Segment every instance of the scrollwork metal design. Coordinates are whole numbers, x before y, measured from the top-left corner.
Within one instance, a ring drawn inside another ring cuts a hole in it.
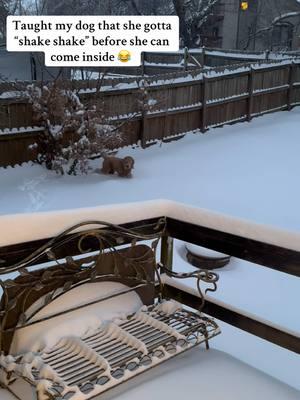
[[[106,280],[128,281],[131,287],[127,291],[135,290],[150,284],[154,285],[154,274],[146,268],[149,262],[155,264],[155,254],[161,236],[165,228],[165,219],[161,218],[155,225],[150,226],[151,233],[147,234],[142,233],[137,230],[129,229],[101,221],[89,221],[77,224],[67,229],[57,236],[49,241],[23,260],[15,264],[8,266],[0,265],[0,275],[13,274],[18,273],[14,279],[0,280],[2,295],[0,311],[0,349],[7,353],[15,330],[25,326],[40,322],[46,318],[32,322],[28,321],[39,312],[39,310],[67,292],[79,286],[89,282],[96,282]],[[151,246],[149,254],[137,253],[134,248],[138,241],[151,241]],[[38,270],[30,268],[31,266],[40,264],[49,261],[51,265]],[[31,305],[42,298],[43,300],[33,312],[27,312]],[[72,245],[73,254],[77,257],[66,255],[68,245]],[[110,257],[109,266],[101,270],[101,265],[106,262]],[[88,245],[93,241],[93,247]],[[125,274],[123,269],[130,272]],[[65,310],[64,313],[74,310]],[[130,245],[124,249],[125,244]]]
[[[154,300],[155,285],[161,286],[157,297],[162,298],[163,286],[160,274],[162,271],[177,279],[195,278],[200,298],[199,310],[202,311],[205,301],[205,295],[217,289],[218,274],[205,270],[199,270],[187,273],[177,273],[156,262],[156,252],[162,236],[166,234],[166,221],[163,217],[156,224],[144,226],[150,233],[146,234],[134,229],[130,229],[100,221],[89,221],[76,224],[49,241],[19,262],[8,266],[0,261],[0,275],[13,274],[13,279],[0,280],[2,295],[0,306],[0,356],[8,360],[12,356],[4,357],[8,353],[16,330],[99,302],[135,290],[141,295],[140,290],[153,290],[151,300]],[[186,323],[191,330],[184,341],[182,338],[154,350],[140,359],[119,366],[111,376],[116,379],[137,369],[143,370],[155,360],[154,367],[158,359],[171,358],[180,346],[183,351],[213,336],[218,333],[218,326],[208,318],[184,311],[176,314],[176,318],[182,323]],[[71,290],[81,285],[108,280],[114,280],[124,283],[128,287],[122,291],[90,301],[39,319],[35,318],[40,310]],[[41,389],[52,399],[66,399],[65,395],[72,395],[72,391],[62,394],[62,388],[53,381],[51,387]],[[14,372],[15,377],[21,377],[32,386],[36,386],[36,394],[39,399],[39,390],[34,379],[31,380],[23,374],[23,363],[17,358],[12,357],[12,363],[19,366]],[[105,379],[100,382],[88,382],[81,387],[82,393],[89,393],[97,385],[107,385]],[[7,374],[5,386],[8,390],[12,381],[11,370],[1,367]],[[202,283],[212,285],[203,291],[200,287]],[[147,245],[138,246],[137,243],[145,241]],[[170,316],[170,321],[175,318],[175,314]],[[197,323],[197,318],[201,318],[201,324]],[[194,330],[193,323],[198,324]],[[152,314],[154,309],[148,308]]]
[[[144,234],[132,229],[128,229],[118,225],[111,224],[106,222],[93,220],[79,223],[65,230],[57,236],[50,240],[23,260],[11,266],[3,266],[1,264],[5,263],[5,259],[0,265],[0,275],[11,273],[15,271],[20,271],[30,265],[36,264],[45,254],[50,261],[55,261],[56,257],[54,252],[56,248],[62,247],[73,240],[79,239],[77,246],[80,254],[90,253],[91,249],[84,249],[82,245],[84,240],[89,237],[93,237],[99,240],[99,244],[103,243],[107,243],[111,249],[115,249],[117,245],[121,245],[125,243],[125,239],[132,239],[131,244],[135,244],[139,240],[152,240],[160,238],[165,228],[166,223],[165,218],[161,218],[152,228],[153,232],[152,234]],[[98,226],[98,229],[88,229],[88,226]],[[100,245],[98,250],[104,250]]]
[[[178,273],[173,271],[166,267],[161,265],[162,271],[166,273],[169,276],[179,279],[195,278],[197,287],[199,293],[200,301],[199,310],[201,313],[205,304],[205,295],[209,292],[215,292],[217,289],[217,283],[219,279],[219,275],[217,273],[207,270],[198,270],[185,273]],[[204,294],[201,288],[201,282],[213,285],[205,289]]]

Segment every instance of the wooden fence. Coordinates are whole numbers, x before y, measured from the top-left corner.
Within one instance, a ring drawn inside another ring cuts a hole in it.
[[[183,49],[177,52],[168,52],[164,53],[158,52],[146,52],[142,58],[142,63],[140,70],[144,70],[145,73],[152,74],[158,73],[163,71],[182,70],[190,70],[200,65],[206,67],[226,66],[230,65],[251,62],[260,61],[291,59],[299,56],[298,52],[275,53],[268,51],[252,52],[236,50],[228,50],[202,47],[198,49]]]
[[[293,107],[300,104],[300,61],[286,61],[238,66],[220,67],[208,70],[199,69],[192,71],[169,74],[153,77],[146,82],[149,101],[153,104],[151,110],[146,113],[138,113],[140,97],[140,93],[136,79],[118,79],[113,85],[105,83],[97,97],[105,107],[106,116],[117,122],[126,120],[131,116],[130,121],[125,124],[123,129],[124,137],[123,146],[141,143],[143,147],[152,142],[179,137],[187,132],[199,130],[204,133],[208,128],[241,121],[250,121],[253,117],[280,110],[289,110]],[[29,127],[32,125],[32,111],[31,106],[22,96],[18,98],[2,98],[0,93],[0,147],[0,166],[13,165],[32,160],[36,157],[37,149],[30,150],[29,146],[35,143],[42,129]],[[83,101],[88,101],[95,92],[96,81],[84,82],[80,81],[78,85],[79,94]]]
[[[250,62],[259,62],[273,60],[291,60],[300,57],[300,52],[272,52],[268,50],[256,52],[252,51],[230,50],[203,47],[194,49],[181,49],[176,52],[146,52],[142,53],[141,62],[141,66],[137,67],[112,67],[107,70],[110,72],[141,76],[146,75],[151,76],[159,74],[171,72],[193,70],[200,67],[211,67],[224,66],[249,63]],[[89,71],[103,71],[105,68],[100,68],[90,67]]]

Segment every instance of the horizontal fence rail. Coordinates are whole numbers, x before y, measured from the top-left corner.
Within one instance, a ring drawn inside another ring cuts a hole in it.
[[[275,61],[246,65],[219,67],[210,70],[196,69],[192,71],[184,71],[147,78],[146,83],[148,99],[153,105],[148,112],[137,112],[140,102],[138,84],[139,78],[118,78],[112,87],[110,81],[105,83],[95,98],[104,105],[106,118],[112,122],[127,121],[122,128],[123,139],[121,147],[140,144],[144,147],[155,141],[166,141],[183,136],[187,132],[204,132],[210,128],[243,121],[250,121],[254,117],[281,110],[288,110],[300,104],[300,62],[284,60],[279,62]],[[35,159],[39,150],[34,146],[41,132],[41,127],[31,127],[33,119],[32,107],[22,94],[17,99],[14,91],[1,93],[0,89],[0,166],[14,165]],[[83,103],[88,102],[95,94],[97,81],[79,81],[75,83]]]

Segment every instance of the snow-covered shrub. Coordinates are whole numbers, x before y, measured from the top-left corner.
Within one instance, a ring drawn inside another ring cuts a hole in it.
[[[37,161],[42,164],[45,164],[47,168],[62,174],[68,173],[69,174],[87,173],[89,158],[94,155],[104,154],[108,149],[119,147],[122,141],[121,135],[117,127],[108,123],[103,112],[99,107],[99,104],[84,106],[75,90],[70,89],[63,81],[55,81],[41,88],[33,84],[27,87],[27,93],[29,100],[32,104],[34,124],[45,127],[45,133],[41,134],[39,140],[38,144],[40,151]]]

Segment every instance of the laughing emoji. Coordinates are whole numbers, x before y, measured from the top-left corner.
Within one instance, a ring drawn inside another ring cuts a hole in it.
[[[121,50],[118,55],[118,60],[124,63],[128,62],[131,58],[131,53],[127,50]]]

